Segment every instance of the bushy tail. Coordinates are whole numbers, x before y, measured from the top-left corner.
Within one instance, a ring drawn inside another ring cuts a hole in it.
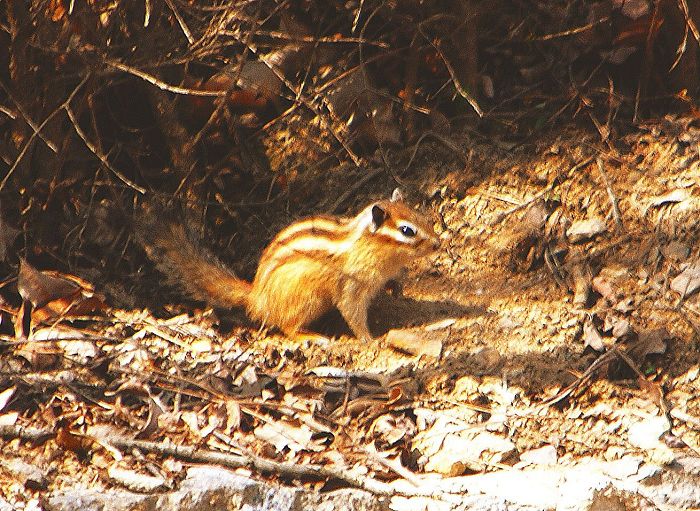
[[[153,210],[142,209],[141,213],[134,224],[137,238],[149,257],[170,283],[182,289],[193,298],[204,301],[212,305],[226,308],[246,306],[251,287],[249,283],[237,277],[212,254],[192,239],[183,223],[168,219],[164,220],[157,218]]]

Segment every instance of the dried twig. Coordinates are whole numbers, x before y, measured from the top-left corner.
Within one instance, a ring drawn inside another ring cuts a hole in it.
[[[682,421],[687,423],[691,425],[696,429],[700,429],[700,418],[695,417],[688,414],[677,408],[673,408],[670,412],[670,415],[674,418]]]
[[[6,174],[0,185],[0,190],[2,190],[12,174],[19,164],[31,145],[35,137],[37,136],[50,120],[69,104],[84,84],[88,81],[90,74],[88,73],[74,89],[65,101],[50,114],[46,118],[36,129],[27,141],[17,157],[15,161]]]
[[[164,0],[173,13],[180,27],[188,41],[190,45],[194,44],[194,39],[190,30],[176,7],[171,0]]]
[[[118,449],[129,451],[135,449],[145,452],[168,456],[196,463],[208,463],[230,468],[250,468],[262,473],[273,473],[295,478],[309,478],[336,479],[374,494],[388,497],[396,495],[438,497],[440,493],[428,486],[409,491],[398,490],[393,486],[370,477],[339,467],[325,466],[314,464],[300,464],[275,461],[250,454],[245,455],[224,453],[190,446],[180,446],[169,443],[151,442],[116,436],[107,437],[91,437],[101,445],[110,445]],[[12,425],[2,425],[0,429],[0,436],[7,438],[16,438],[27,441],[41,441],[55,436],[55,431]]]
[[[105,59],[104,63],[114,68],[128,73],[138,77],[150,83],[163,90],[178,94],[195,96],[218,97],[222,97],[227,95],[229,91],[211,91],[194,89],[171,85],[161,80],[154,76],[129,65],[109,59]]]
[[[318,43],[335,44],[355,44],[360,43],[379,48],[386,49],[391,45],[381,41],[372,41],[357,37],[344,37],[335,35],[326,37],[320,36],[306,36],[298,34],[291,34],[278,31],[266,30],[255,30],[254,35],[268,37],[285,41],[301,43],[320,44]],[[232,30],[220,30],[217,34],[230,36],[236,38],[241,37]],[[250,22],[250,18],[242,17],[238,19]]]
[[[687,27],[689,28],[699,45],[700,43],[700,31],[690,15],[688,6],[686,0],[678,0],[678,4],[683,12],[683,14]]]
[[[41,128],[44,126],[37,126],[36,124],[24,109],[20,102],[15,99],[9,89],[1,79],[0,81],[0,85],[15,105],[19,114],[21,114],[25,121],[39,138],[55,153],[57,153],[58,149],[55,144],[41,133]],[[8,116],[14,119],[16,117],[3,108],[1,111],[6,112]]]
[[[14,120],[17,118],[18,114],[10,108],[3,105],[0,105],[0,113],[4,114],[5,115],[11,119]]]
[[[608,22],[610,18],[609,16],[605,16],[601,18],[585,25],[560,32],[545,35],[533,38],[533,40],[545,41],[554,39],[578,34],[591,29],[595,27],[600,24]]]
[[[361,158],[356,154],[342,135],[333,116],[323,112],[322,109],[316,106],[313,101],[303,94],[301,88],[296,86],[287,78],[282,70],[276,65],[268,59],[262,58],[256,48],[250,44],[248,40],[241,40],[240,36],[235,36],[240,43],[258,58],[260,62],[266,65],[281,82],[295,95],[294,102],[303,105],[313,113],[318,116],[322,127],[326,128],[340,144],[356,166],[360,166]]]
[[[364,0],[360,0],[355,17],[354,18],[351,30],[352,34],[356,31],[363,8],[364,4]]]
[[[607,192],[612,206],[613,214],[618,230],[622,230],[624,228],[620,211],[619,206],[618,200],[614,193],[610,180],[605,171],[603,163],[601,158],[596,158],[596,162],[598,169],[602,176],[605,183]]]
[[[355,181],[345,192],[340,195],[330,208],[330,212],[337,213],[341,205],[360,188],[370,181],[377,177],[385,171],[384,167],[379,167],[367,172],[364,176],[363,176]]]
[[[435,50],[440,57],[450,75],[451,79],[456,91],[465,99],[479,116],[483,117],[484,114],[478,103],[471,93],[466,90],[462,85],[451,62],[446,57],[438,44],[436,44],[432,38],[423,31],[423,24],[432,20],[425,20],[418,25],[418,29],[421,34],[426,40]]]
[[[499,213],[486,223],[491,226],[499,223],[509,216],[527,207],[553,191],[557,186],[565,181],[572,174],[594,161],[594,157],[591,156],[576,164],[568,171],[566,175],[554,179],[550,185],[527,201],[506,211]]]
[[[413,486],[418,487],[421,485],[421,480],[412,472],[399,463],[397,460],[391,460],[384,457],[374,450],[373,450],[365,446],[364,452],[373,460],[410,482]]]
[[[141,194],[145,194],[146,190],[133,182],[114,168],[109,162],[106,156],[90,141],[85,133],[79,125],[78,121],[68,102],[66,102],[63,106],[72,123],[77,135],[81,138],[90,151],[101,161],[104,166],[108,169],[120,180],[128,186]]]
[[[424,139],[430,136],[436,139],[455,152],[465,165],[469,163],[467,156],[465,156],[462,150],[452,141],[450,139],[432,131],[427,131],[421,135],[414,145],[414,148],[411,156],[407,164],[404,168],[403,172],[406,172],[412,163],[417,153],[419,146]]]
[[[15,161],[0,184],[0,190],[2,190],[12,174],[26,153],[34,139],[52,118],[63,109],[65,111],[72,123],[76,132],[93,154],[95,154],[102,163],[124,183],[135,190],[145,194],[145,190],[131,181],[111,166],[106,157],[87,137],[87,136],[79,125],[77,119],[70,106],[71,102],[82,87],[89,79],[91,75],[89,72],[73,90],[66,100],[49,115],[35,130],[20,152]]]
[[[144,11],[145,9],[143,27],[148,27],[150,23],[151,6],[150,1],[151,0],[144,0]]]
[[[0,436],[6,438],[17,438],[26,441],[36,442],[37,441],[42,441],[55,436],[55,432],[27,426],[11,425],[0,425]]]
[[[568,397],[576,390],[591,380],[596,371],[605,365],[611,362],[616,355],[615,351],[607,351],[599,356],[586,370],[577,380],[563,389],[554,396],[544,401],[539,405],[538,409],[544,409],[557,403]]]

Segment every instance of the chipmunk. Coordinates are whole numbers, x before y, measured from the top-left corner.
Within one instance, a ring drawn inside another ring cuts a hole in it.
[[[413,260],[431,253],[439,247],[439,241],[431,225],[422,214],[406,205],[397,188],[389,200],[381,200],[368,205],[356,217],[314,216],[293,223],[278,233],[262,253],[252,284],[237,277],[221,263],[190,240],[183,225],[174,223],[164,232],[151,228],[140,236],[147,253],[165,275],[174,280],[193,297],[221,307],[244,307],[251,318],[266,325],[279,327],[285,334],[293,336],[332,308],[337,308],[356,337],[363,340],[372,339],[367,322],[367,311],[372,299]]]

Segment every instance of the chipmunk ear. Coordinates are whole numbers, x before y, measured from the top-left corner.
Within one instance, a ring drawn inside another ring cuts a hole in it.
[[[393,190],[392,195],[390,199],[390,202],[401,202],[404,200],[403,195],[400,189],[398,187]]]
[[[372,219],[372,223],[370,227],[371,232],[376,232],[381,226],[387,218],[387,214],[384,208],[383,208],[378,204],[374,204],[371,209]]]

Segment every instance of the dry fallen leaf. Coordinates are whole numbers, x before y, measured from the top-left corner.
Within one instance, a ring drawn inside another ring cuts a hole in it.
[[[383,144],[399,144],[401,137],[401,130],[393,108],[393,102],[388,98],[376,92],[376,88],[367,69],[359,67],[335,82],[333,87],[327,92],[324,99],[329,110],[334,118],[344,123],[350,139],[365,138]]]
[[[605,348],[605,344],[601,335],[590,317],[587,317],[583,327],[583,333],[584,347],[589,347],[598,352],[602,352]]]
[[[647,205],[643,212],[643,216],[645,216],[649,209],[659,207],[668,204],[678,203],[682,202],[690,197],[691,193],[688,189],[680,188],[663,195],[655,197],[649,200]]]
[[[61,299],[67,299],[71,301],[79,294],[80,288],[76,284],[65,279],[50,276],[36,269],[24,260],[21,260],[17,285],[20,296],[26,301],[30,302],[35,308],[39,308],[54,300]]]
[[[231,434],[235,430],[239,429],[241,422],[241,410],[238,401],[231,399],[226,399],[225,403],[226,415],[226,422],[224,432],[227,434]]]
[[[12,426],[16,424],[19,417],[18,412],[9,412],[4,414],[0,415],[0,426]]]
[[[376,419],[371,426],[370,431],[377,444],[378,450],[384,450],[397,444],[403,439],[410,439],[416,434],[416,427],[414,421],[404,414],[399,415],[387,414],[383,414]]]
[[[107,473],[110,479],[115,483],[135,492],[146,493],[151,493],[159,490],[163,490],[167,488],[167,482],[163,477],[144,474],[131,470],[120,468],[115,464],[107,468]]]
[[[669,430],[670,426],[667,417],[663,416],[651,416],[633,423],[628,426],[628,440],[633,445],[643,449],[651,449],[657,447],[661,444],[660,438],[665,432]]]
[[[639,365],[650,355],[660,355],[665,353],[667,348],[667,342],[670,337],[669,333],[664,327],[648,330],[644,330],[640,332],[637,340],[628,346],[627,352]]]
[[[480,471],[501,461],[515,451],[515,446],[512,442],[501,435],[485,431],[480,428],[469,428],[460,420],[456,425],[454,419],[440,413],[432,426],[416,435],[412,443],[412,448],[418,450],[427,459],[424,470],[441,473],[450,476],[458,476],[469,470]]]
[[[94,444],[93,439],[84,435],[74,433],[67,427],[63,426],[63,427],[58,428],[55,438],[57,444],[64,449],[74,452],[80,456],[84,456]]]
[[[610,281],[604,277],[599,275],[592,279],[592,286],[593,290],[602,296],[606,300],[610,303],[613,303],[617,296]]]
[[[0,459],[0,468],[9,473],[13,478],[19,482],[26,488],[30,490],[43,490],[48,486],[49,482],[47,471],[39,467],[20,458],[11,458]]]
[[[16,386],[11,386],[0,392],[0,411],[4,410],[7,405],[10,401],[16,390]]]
[[[325,448],[312,441],[313,431],[304,424],[298,425],[293,425],[286,421],[269,421],[255,428],[254,433],[255,437],[261,440],[268,442],[274,446],[277,452],[287,449],[293,452],[297,452],[303,450],[320,452]]]
[[[691,248],[689,244],[681,242],[677,240],[672,241],[661,245],[660,250],[664,257],[674,262],[679,262],[684,261],[690,256]]]
[[[581,220],[573,222],[571,226],[567,229],[566,234],[571,243],[576,243],[588,240],[606,231],[607,227],[603,219],[599,218],[591,218],[589,219]]]
[[[650,13],[650,2],[647,0],[617,0],[612,3],[615,8],[620,8],[622,14],[627,17],[635,20]]]
[[[387,333],[386,338],[387,343],[392,347],[402,352],[412,355],[419,356],[423,355],[436,358],[440,357],[442,353],[444,333],[437,332],[417,331],[401,329],[392,329]]]
[[[28,342],[55,340],[57,343],[44,343],[44,346],[49,347],[54,351],[61,352],[65,358],[82,365],[86,365],[93,361],[99,354],[99,352],[94,342],[89,340],[83,339],[85,336],[83,332],[77,329],[60,325],[38,329],[33,332]]]
[[[25,303],[30,303],[33,307],[31,314],[32,322],[37,323],[57,316],[74,315],[82,315],[106,309],[103,299],[95,293],[91,285],[79,277],[50,271],[39,271],[22,259],[20,266],[18,281],[18,290]]]
[[[616,318],[613,322],[611,332],[613,336],[618,339],[622,338],[633,333],[633,330],[629,321],[629,320],[622,318]]]
[[[579,308],[587,306],[589,304],[591,295],[591,269],[586,261],[574,264],[571,272],[574,283],[574,291],[573,304]]]
[[[690,295],[700,288],[700,265],[696,264],[688,267],[673,279],[670,284],[670,288],[674,291],[678,293],[683,297]]]
[[[519,456],[521,462],[526,464],[550,466],[556,465],[558,457],[556,448],[552,445],[545,445],[539,448],[521,452]]]

